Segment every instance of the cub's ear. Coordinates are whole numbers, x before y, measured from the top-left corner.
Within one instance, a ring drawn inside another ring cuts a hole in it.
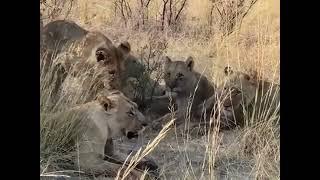
[[[192,71],[194,66],[194,62],[193,57],[189,56],[186,60],[185,62],[189,70]]]
[[[258,80],[258,72],[256,70],[250,69],[249,74],[252,80],[254,81]]]
[[[165,56],[164,59],[165,64],[171,63],[173,61],[167,56]]]
[[[232,68],[230,67],[232,66],[226,66],[224,69],[225,76],[226,74],[227,76],[232,74],[233,72]]]
[[[164,70],[166,70],[167,69],[169,65],[172,61],[168,56],[166,56],[163,58],[164,64]]]
[[[96,99],[99,103],[104,109],[105,111],[109,111],[110,109],[114,108],[115,105],[113,101],[105,96],[101,95],[98,95]]]
[[[129,43],[129,42],[125,41],[121,43],[120,44],[118,47],[118,48],[123,54],[127,54],[131,51],[131,47]]]

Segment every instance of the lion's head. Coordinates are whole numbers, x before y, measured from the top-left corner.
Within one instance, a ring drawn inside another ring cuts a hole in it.
[[[250,104],[254,98],[256,94],[256,91],[258,87],[257,76],[257,72],[255,71],[251,71],[250,73],[246,73],[238,71],[233,71],[231,67],[227,66],[226,68],[225,66],[224,72],[226,77],[226,81],[223,85],[223,90],[219,89],[225,93],[229,93],[229,94],[232,98],[232,102],[231,102],[227,99],[224,104],[228,106],[232,104],[234,105],[232,106],[238,106],[242,99],[246,105]]]
[[[109,92],[105,93],[101,93],[97,96],[97,100],[101,106],[105,111],[109,118],[107,119],[109,128],[109,136],[113,137],[125,135],[130,139],[138,136],[139,132],[144,129],[147,124],[144,116],[138,109],[137,105],[125,96],[122,92],[116,90]]]
[[[193,58],[192,57],[188,57],[185,62],[183,61],[173,61],[168,57],[166,55],[165,59],[164,72],[164,79],[167,87],[171,89],[172,92],[175,92],[181,94],[186,94],[190,95],[188,93],[194,90],[194,87],[197,82],[197,78],[193,70],[194,64]]]

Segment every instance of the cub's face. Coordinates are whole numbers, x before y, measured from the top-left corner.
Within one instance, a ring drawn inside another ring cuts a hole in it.
[[[193,57],[188,57],[186,61],[185,62],[181,61],[172,61],[169,57],[165,57],[164,75],[164,79],[167,87],[173,92],[179,93],[183,93],[187,91],[190,88],[187,88],[193,85],[194,75],[193,70],[194,62],[192,58]]]
[[[225,67],[224,72],[226,76],[226,80],[222,91],[230,96],[230,98],[227,98],[227,101],[225,101],[225,105],[229,105],[234,104],[232,105],[237,106],[244,100],[245,103],[248,104],[253,100],[256,94],[256,91],[258,87],[257,82],[257,72],[252,72],[251,74],[247,74],[242,72],[235,72],[228,66],[229,67]]]
[[[138,136],[139,132],[147,125],[146,120],[144,116],[138,109],[137,105],[125,96],[122,92],[118,91],[113,91],[109,93],[108,92],[108,96],[98,96],[98,100],[103,107],[105,108],[106,112],[110,114],[114,118],[110,118],[109,121],[110,130],[113,137],[116,136],[122,136],[122,135],[126,136],[130,139]]]

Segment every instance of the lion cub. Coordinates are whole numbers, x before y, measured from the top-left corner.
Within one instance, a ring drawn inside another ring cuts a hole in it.
[[[206,107],[208,110],[213,108],[214,104],[221,102],[222,104],[220,111],[220,113],[214,113],[216,114],[220,114],[220,128],[225,129],[229,129],[239,125],[242,126],[246,123],[246,119],[252,121],[262,120],[266,119],[273,118],[279,119],[280,107],[280,85],[275,83],[269,82],[258,78],[256,71],[251,71],[250,73],[246,73],[237,71],[233,71],[231,67],[227,66],[224,70],[225,75],[226,79],[217,89],[218,96],[210,98],[206,104]]]
[[[177,105],[176,118],[177,118],[176,123],[178,125],[183,123],[188,117],[190,114],[190,121],[194,118],[199,119],[194,112],[196,112],[203,102],[214,94],[215,90],[215,85],[210,82],[207,78],[194,70],[194,61],[192,57],[188,57],[185,61],[172,61],[169,57],[165,57],[164,73],[164,77],[165,83],[171,94],[173,94]],[[172,116],[168,114],[155,121],[161,121],[166,120]],[[155,124],[156,129],[160,127]]]

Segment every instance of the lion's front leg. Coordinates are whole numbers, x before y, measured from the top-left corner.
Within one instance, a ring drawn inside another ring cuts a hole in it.
[[[94,136],[90,133],[86,133],[90,135],[86,136],[88,137],[80,144],[78,162],[78,166],[80,169],[80,171],[84,171],[89,176],[101,177],[105,176],[110,177],[116,177],[118,172],[122,166],[124,161],[118,157],[115,156],[113,148],[113,144],[112,139],[103,138],[98,136]],[[129,175],[129,179],[139,179],[142,173],[134,169]],[[109,156],[109,159],[105,160],[105,156]],[[121,174],[123,174],[124,170],[121,170]],[[149,164],[144,165],[148,166]],[[123,168],[126,169],[126,166]]]
[[[162,129],[163,128],[163,124],[164,125],[170,121],[171,120],[178,117],[178,115],[177,117],[178,111],[174,111],[176,112],[168,113],[165,115],[157,119],[152,122],[151,126],[153,130],[157,130],[157,131]]]
[[[119,169],[122,165],[122,163],[118,164],[113,162],[111,162],[104,160],[105,154],[104,156],[105,149],[107,153],[107,155],[112,155],[113,157],[113,148],[112,139],[102,138],[98,136],[89,136],[88,138],[83,141],[80,145],[79,151],[78,164],[80,171],[84,171],[87,174],[91,176],[96,176],[94,177],[103,176],[114,177],[116,176]],[[106,146],[106,142],[108,145],[112,145],[110,146]]]
[[[104,149],[104,160],[107,161],[118,164],[123,164],[123,162],[124,160],[115,154],[114,151],[113,140],[111,139],[107,139]]]
[[[87,153],[82,153],[80,156],[80,170],[85,172],[87,175],[97,177],[116,177],[118,172],[122,166],[122,164],[113,163],[108,161],[103,160],[103,156],[94,152],[91,152]],[[141,173],[135,170],[132,172],[130,172],[130,178],[137,179],[141,176]],[[125,171],[123,170],[122,169],[121,174]]]
[[[127,163],[126,166],[131,160],[132,156],[131,155],[128,159],[125,154],[114,154],[113,150],[113,143],[112,139],[108,139],[105,148],[105,156],[104,160],[108,161],[109,162],[121,165],[125,162],[125,159],[127,159]],[[151,159],[144,157],[141,161],[140,160],[135,168],[136,170],[141,171],[148,170],[148,173],[153,176],[158,177],[159,175],[158,169],[159,171],[159,169],[157,164]],[[129,154],[134,151],[135,151],[140,147],[142,146],[142,139],[140,139],[144,137],[139,136],[138,142],[137,143],[133,149],[130,149],[130,152],[127,154]]]

